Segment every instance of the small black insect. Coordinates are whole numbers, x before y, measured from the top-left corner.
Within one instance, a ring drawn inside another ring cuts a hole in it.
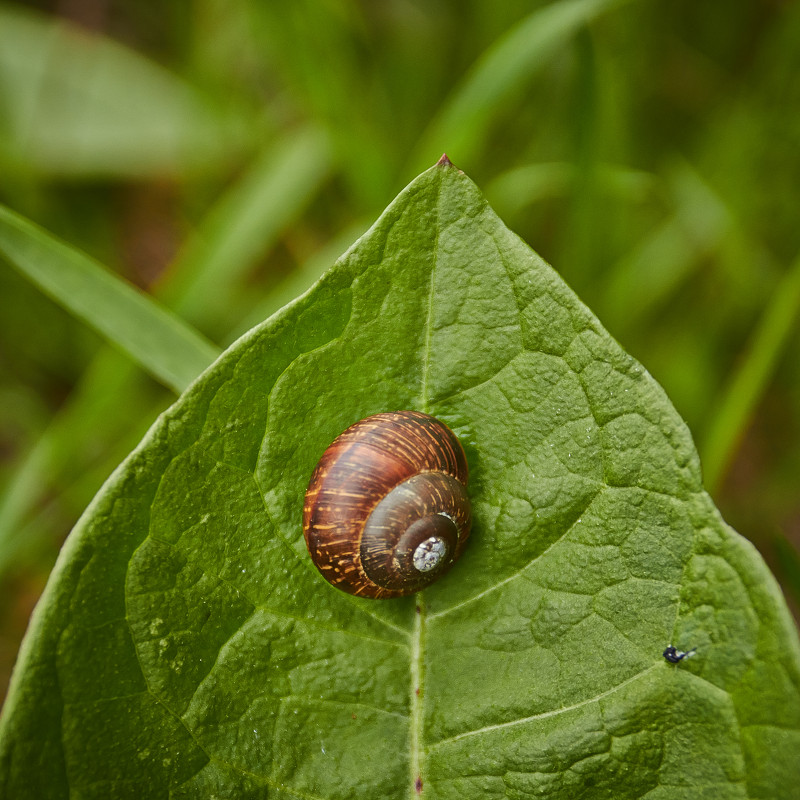
[[[676,664],[685,659],[695,654],[696,649],[684,652],[677,649],[677,648],[670,644],[663,652],[663,657],[670,663]]]

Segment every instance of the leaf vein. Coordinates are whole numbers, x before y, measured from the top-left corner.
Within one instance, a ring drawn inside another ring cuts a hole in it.
[[[585,699],[574,704],[534,715],[463,732],[454,736],[439,740],[432,745],[430,749],[438,748],[443,745],[450,744],[465,738],[484,734],[521,725],[541,719],[545,719],[563,714],[597,702],[611,695],[632,683],[639,680],[656,669],[663,666],[659,661],[648,667],[608,690],[590,698]]]

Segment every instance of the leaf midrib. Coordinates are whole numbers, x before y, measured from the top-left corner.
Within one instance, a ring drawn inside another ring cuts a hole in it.
[[[424,676],[424,660],[425,608],[423,592],[419,592],[415,598],[415,621],[411,638],[410,663],[410,718],[409,797],[413,798],[415,794],[421,794],[422,780],[422,747],[424,712],[423,706],[424,702],[423,680]],[[425,342],[422,357],[422,379],[420,389],[420,408],[425,413],[429,413],[428,381],[433,323],[435,277],[441,228],[441,193],[445,166],[441,164],[435,206],[436,220],[428,294],[428,311],[425,326]]]

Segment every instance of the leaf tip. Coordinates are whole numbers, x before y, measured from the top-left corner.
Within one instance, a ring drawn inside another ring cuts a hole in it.
[[[436,166],[443,167],[452,167],[454,166],[448,157],[446,153],[443,153],[439,160],[437,161]]]

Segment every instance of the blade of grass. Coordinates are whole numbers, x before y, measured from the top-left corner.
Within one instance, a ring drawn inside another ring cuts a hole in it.
[[[0,578],[16,563],[15,554],[36,546],[35,537],[23,532],[42,529],[41,525],[31,525],[31,515],[36,519],[43,516],[49,521],[53,516],[46,504],[48,498],[61,496],[64,484],[79,475],[83,478],[100,471],[100,479],[88,487],[87,494],[78,500],[83,508],[108,475],[141,436],[157,414],[169,403],[169,393],[157,391],[151,382],[143,380],[143,375],[130,360],[111,348],[102,348],[84,372],[80,381],[15,470],[0,496]],[[125,398],[125,415],[119,413],[120,398]],[[61,518],[62,528],[67,519]]]
[[[161,175],[165,171],[206,170],[226,162],[247,131],[221,115],[218,108],[187,82],[137,52],[99,34],[16,4],[1,4],[0,9],[0,84],[3,88],[4,129],[9,147],[19,164],[48,175]]]
[[[168,282],[154,290],[173,305],[186,308],[204,325],[215,315],[223,312],[222,306],[202,301],[222,295],[222,285],[241,280],[251,266],[269,250],[285,227],[293,221],[323,184],[331,171],[326,140],[310,129],[278,144],[270,143],[256,159],[253,165],[221,198],[202,221],[196,238],[177,262]],[[85,429],[77,422],[88,418],[99,441],[96,446],[104,450],[123,434],[113,432],[113,418],[119,414],[115,396],[128,397],[129,429],[137,431],[150,424],[157,410],[150,403],[132,401],[141,394],[141,378],[116,351],[106,350],[99,352],[63,408],[18,467],[15,476],[0,496],[0,573],[11,568],[15,553],[36,545],[32,542],[22,544],[17,534],[23,524],[29,539],[48,529],[46,522],[25,521],[46,495],[58,490],[64,471],[74,469],[74,464],[61,458],[62,453],[82,454],[85,448]],[[115,465],[117,453],[114,449],[103,462],[106,476]],[[196,361],[197,375],[207,364]],[[116,387],[109,398],[108,387]],[[237,332],[243,332],[237,318]]]
[[[331,160],[327,137],[316,129],[308,128],[264,149],[244,175],[209,211],[196,233],[168,273],[162,285],[156,288],[156,294],[185,318],[205,327],[224,327],[227,304],[248,272],[274,243],[288,224],[295,220],[330,176]]]
[[[746,430],[754,409],[765,391],[796,324],[800,307],[800,257],[799,255],[775,290],[769,304],[756,327],[746,348],[744,356],[712,418],[712,422],[700,449],[707,490],[712,493],[719,488]]]
[[[182,392],[200,373],[216,359],[220,351],[200,334],[180,319],[159,305],[150,297],[105,269],[86,255],[60,241],[29,221],[0,205],[0,253],[27,278],[58,303],[87,323],[109,341],[126,353],[157,380],[178,393]]]
[[[474,159],[498,110],[518,90],[584,25],[603,12],[627,0],[563,0],[534,11],[491,45],[477,61],[424,134],[415,152],[410,169],[415,172],[429,164],[432,158],[445,151],[459,164]]]
[[[597,172],[601,133],[599,117],[598,79],[595,48],[587,27],[583,26],[576,33],[573,49],[576,57],[576,75],[573,92],[575,96],[571,137],[574,142],[576,169],[573,189],[569,201],[566,224],[562,229],[561,257],[560,268],[564,274],[574,275],[579,286],[595,275],[599,249],[597,245],[599,237],[607,232],[607,222],[599,212],[597,198]]]
[[[349,0],[331,3],[314,0],[294,0],[290,3],[251,3],[252,21],[270,71],[279,74],[306,115],[328,130],[341,170],[341,177],[350,193],[363,208],[383,204],[386,193],[394,188],[399,153],[406,154],[408,145],[397,151],[398,142],[403,142],[403,126],[397,123],[403,117],[390,90],[382,65],[383,57],[374,52],[366,62],[364,47],[375,47],[376,43],[370,34],[370,18],[374,14],[362,3]]]

